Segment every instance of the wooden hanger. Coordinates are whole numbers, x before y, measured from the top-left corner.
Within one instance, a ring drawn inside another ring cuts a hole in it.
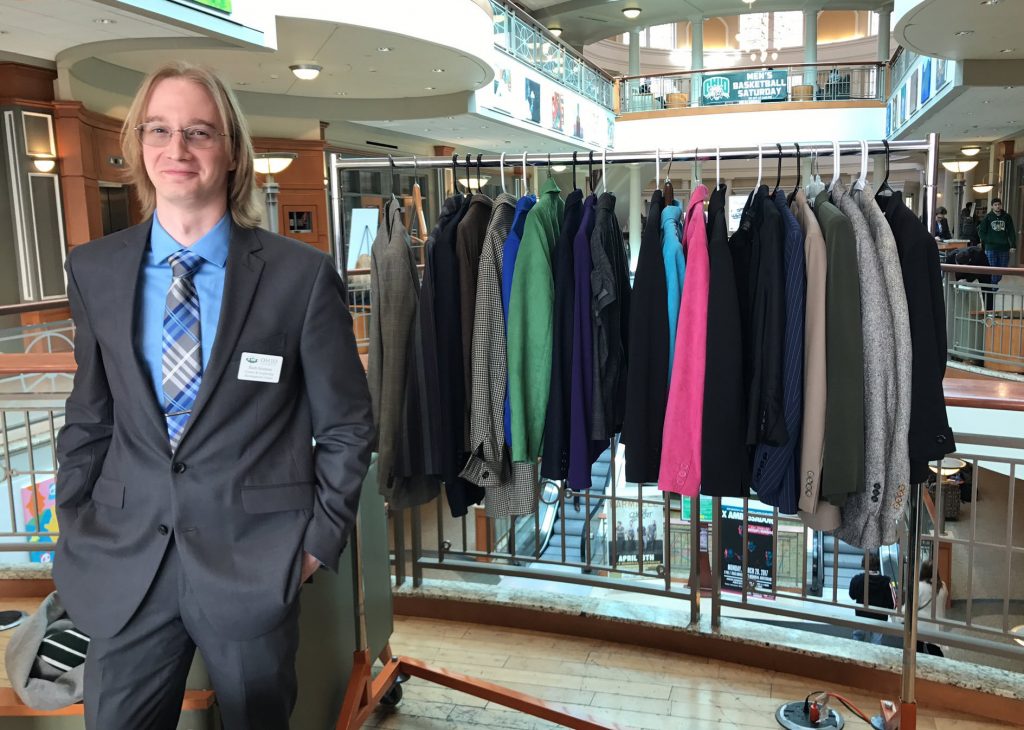
[[[413,155],[414,171],[414,182],[412,188],[412,195],[413,207],[417,228],[418,237],[416,237],[419,242],[424,241],[427,231],[427,226],[423,207],[423,203],[421,189],[418,180],[418,164],[415,155]]]

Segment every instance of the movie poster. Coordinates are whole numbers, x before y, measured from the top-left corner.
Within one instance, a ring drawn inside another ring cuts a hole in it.
[[[642,493],[644,498],[642,509],[639,501],[619,501],[616,508],[615,523],[609,536],[613,541],[618,566],[634,566],[638,564],[640,554],[643,558],[644,570],[653,572],[655,566],[662,563],[664,558],[664,507],[662,493],[655,487],[645,487]],[[637,485],[627,484],[618,491],[618,497],[639,498],[641,491]]]
[[[745,581],[743,575],[743,510],[739,507],[721,506],[721,536],[719,548],[722,552],[722,568],[721,585],[723,591],[741,592],[745,584],[748,594],[766,594],[762,597],[771,597],[773,589],[772,572],[774,559],[773,520],[772,514],[748,512],[747,529],[747,573]]]
[[[33,486],[26,486],[21,489],[21,498],[25,523],[25,532],[36,533],[55,533],[58,529],[55,508],[55,479],[47,479]],[[52,551],[30,553],[30,561],[36,563],[52,563],[53,555]],[[54,543],[55,539],[49,535],[38,535],[29,538],[29,543]]]

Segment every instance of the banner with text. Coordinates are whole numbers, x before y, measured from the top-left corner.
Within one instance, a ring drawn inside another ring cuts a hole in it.
[[[788,97],[788,71],[782,69],[729,72],[707,77],[702,81],[702,106],[734,103],[755,103],[763,101],[785,101]]]
[[[748,593],[765,594],[761,597],[770,598],[773,591],[772,568],[774,560],[773,518],[771,513],[748,512],[746,543],[747,553],[747,566],[746,581],[743,576],[743,508],[721,506],[721,533],[722,568],[721,585],[723,591],[736,592],[742,591],[745,583]]]

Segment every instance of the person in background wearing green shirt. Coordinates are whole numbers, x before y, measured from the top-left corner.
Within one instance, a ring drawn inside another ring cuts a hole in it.
[[[982,221],[978,231],[982,246],[990,265],[996,267],[1007,267],[1009,263],[1010,253],[1016,249],[1017,236],[1011,216],[1004,212],[1001,199],[995,198],[992,202],[992,209]],[[997,284],[1002,276],[992,275],[992,283]]]

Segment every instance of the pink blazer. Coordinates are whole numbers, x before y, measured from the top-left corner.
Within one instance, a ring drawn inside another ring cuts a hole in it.
[[[683,245],[686,258],[686,270],[677,329],[673,369],[665,417],[662,455],[659,476],[659,489],[689,496],[698,494],[701,480],[703,397],[705,375],[709,280],[709,262],[706,227],[703,205],[709,190],[701,184],[691,194],[686,213]]]

